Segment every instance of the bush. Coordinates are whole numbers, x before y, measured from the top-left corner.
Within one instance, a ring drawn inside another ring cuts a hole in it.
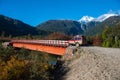
[[[28,77],[29,73],[28,71],[29,71],[27,67],[27,63],[26,65],[25,61],[21,61],[12,56],[10,60],[5,63],[4,62],[4,67],[2,71],[1,70],[2,73],[0,79],[3,80],[24,80],[28,79],[29,75]]]
[[[50,59],[50,56],[45,53],[43,54],[40,52],[36,51],[32,51],[24,49],[15,49],[10,47],[6,48],[3,48],[1,45],[0,48],[0,80],[53,80],[54,78],[52,74],[51,73],[51,69],[53,72],[54,66],[49,63]]]

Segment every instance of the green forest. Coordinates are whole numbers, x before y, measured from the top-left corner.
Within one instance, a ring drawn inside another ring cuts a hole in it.
[[[97,46],[107,47],[120,48],[120,23],[116,24],[116,25],[111,27],[107,26],[106,25],[100,34],[96,34],[96,36],[87,36],[88,45],[89,44],[91,44]],[[96,39],[100,40],[99,41],[99,43],[96,43],[95,40]]]
[[[101,35],[102,35],[102,41],[103,39],[102,46],[105,47],[120,47],[120,22],[119,24],[115,25],[117,26],[111,27],[106,26],[103,31]]]

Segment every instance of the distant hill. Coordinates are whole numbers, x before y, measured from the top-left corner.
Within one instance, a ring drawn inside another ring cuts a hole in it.
[[[72,35],[83,34],[83,30],[81,28],[81,24],[79,22],[70,20],[50,20],[48,21],[43,23],[37,26],[37,29],[43,30],[47,31],[54,32],[64,33],[68,35]]]
[[[39,26],[34,27],[27,24],[21,21],[7,17],[3,15],[0,15],[0,35],[4,34],[6,36],[22,36],[30,34],[31,35],[37,35],[44,36],[49,35],[49,34],[54,32],[63,33],[69,35],[77,35],[79,34],[90,35],[94,36],[92,35],[100,34],[102,31],[106,26],[113,27],[117,24],[120,23],[120,16],[114,16],[110,17],[102,22],[92,21],[85,23],[75,21],[71,20],[50,20],[38,25]]]
[[[95,27],[96,26],[100,23],[102,22],[93,21],[89,21],[91,22],[83,23],[85,22],[80,22],[81,25],[81,29],[85,32],[85,31]]]
[[[30,34],[33,35],[39,35],[43,33],[45,31],[37,30],[36,28],[29,25],[21,21],[7,17],[3,15],[0,15],[0,35],[4,34],[6,36],[11,36],[9,35],[14,36],[21,36]]]
[[[84,33],[85,35],[89,35],[92,36],[98,34],[100,34],[106,26],[111,27],[113,27],[119,23],[120,23],[120,16],[113,16],[109,18],[102,22],[101,22],[92,28],[90,28],[86,31]]]
[[[90,30],[89,29],[93,28],[101,23],[102,22],[92,21],[90,23],[89,21],[86,25],[86,29],[87,28],[86,30]]]

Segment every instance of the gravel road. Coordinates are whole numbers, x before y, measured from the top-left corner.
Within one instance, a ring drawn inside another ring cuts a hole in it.
[[[83,47],[81,48],[85,50],[86,49],[90,51],[91,52],[99,54],[103,54],[104,55],[113,57],[118,58],[120,59],[120,48],[110,48],[96,47]]]
[[[64,75],[62,79],[65,80],[120,80],[120,48],[110,48],[94,47],[83,47],[79,48],[77,52],[80,56],[80,57],[71,61],[67,66],[69,69],[69,71]]]

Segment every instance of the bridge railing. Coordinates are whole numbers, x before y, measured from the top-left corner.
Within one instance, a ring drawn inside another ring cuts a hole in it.
[[[69,45],[68,41],[62,40],[12,40],[11,43],[24,43],[35,44],[39,44],[52,46],[56,46],[67,47]]]

